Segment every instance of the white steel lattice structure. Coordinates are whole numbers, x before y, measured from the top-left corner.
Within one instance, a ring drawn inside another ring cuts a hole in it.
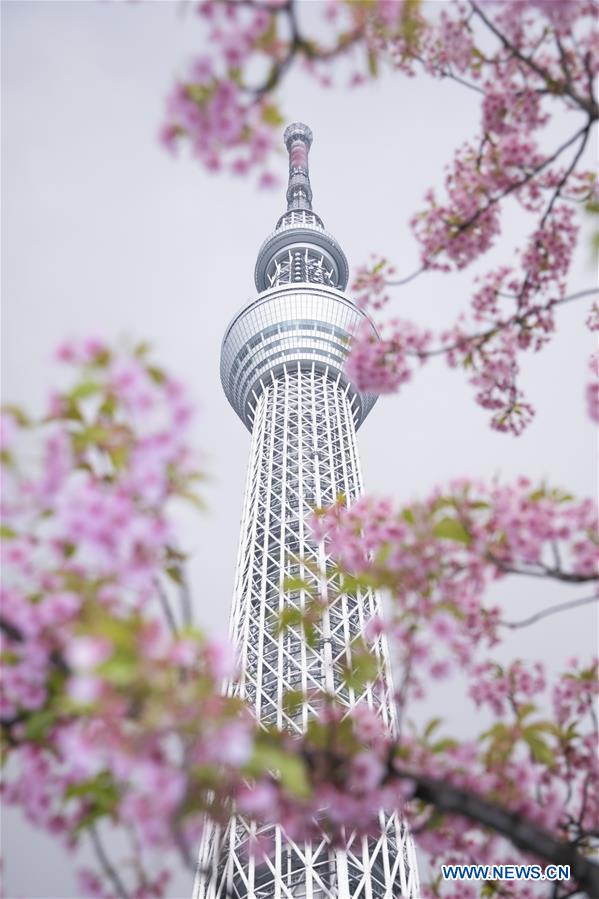
[[[374,647],[381,673],[380,686],[367,685],[360,695],[347,686],[344,673],[351,664],[351,643],[379,608],[378,596],[369,591],[329,599],[317,628],[317,641],[312,648],[293,626],[279,633],[276,620],[286,606],[305,607],[306,592],[284,590],[284,580],[296,575],[327,597],[327,558],[322,545],[311,538],[309,519],[314,507],[332,503],[342,493],[350,503],[363,492],[355,433],[377,397],[360,393],[342,371],[351,337],[359,326],[375,327],[343,292],[349,275],[346,256],[312,209],[307,155],[313,136],[305,125],[293,124],[284,133],[290,159],[288,209],[259,252],[254,278],[260,295],[237,315],[224,336],[220,375],[228,400],[252,434],[230,634],[240,653],[240,677],[228,689],[246,699],[260,720],[300,733],[316,710],[308,699],[292,712],[285,711],[283,696],[288,690],[327,690],[349,709],[361,701],[376,709],[391,730],[396,726],[386,645],[380,637]],[[398,816],[380,814],[380,835],[366,839],[349,835],[344,849],[332,847],[325,838],[300,844],[290,841],[279,827],[257,828],[252,822],[236,815],[225,828],[208,826],[202,844],[193,899],[397,899],[418,896],[417,868],[411,839]],[[268,830],[276,847],[269,861],[257,863],[247,852],[248,839]]]

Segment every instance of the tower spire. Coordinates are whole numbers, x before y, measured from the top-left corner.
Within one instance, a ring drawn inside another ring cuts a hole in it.
[[[312,191],[310,183],[308,157],[313,138],[311,129],[303,123],[291,123],[284,132],[284,140],[289,156],[289,180],[287,192],[287,207],[288,211],[296,209],[312,210]]]
[[[325,231],[323,221],[312,208],[312,191],[310,182],[308,158],[313,137],[311,129],[305,124],[297,122],[289,125],[284,132],[284,140],[289,156],[289,180],[286,196],[288,209],[279,217],[275,230],[264,242],[259,250],[255,270],[255,285],[260,292],[285,284],[298,283],[318,283],[344,290],[348,282],[349,268],[345,254],[333,236]]]

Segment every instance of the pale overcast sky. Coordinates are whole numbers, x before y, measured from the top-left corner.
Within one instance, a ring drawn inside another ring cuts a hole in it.
[[[284,209],[284,189],[259,193],[249,181],[206,175],[185,153],[174,162],[156,141],[165,94],[191,54],[200,48],[200,27],[190,5],[171,2],[131,3],[3,2],[2,7],[2,196],[3,397],[40,410],[54,373],[51,351],[64,336],[96,334],[111,340],[128,336],[153,342],[158,360],[188,383],[200,409],[195,437],[211,482],[206,491],[210,514],[184,522],[181,543],[193,553],[194,604],[198,621],[217,633],[226,631],[233,581],[249,436],[225,400],[219,381],[219,344],[228,321],[253,295],[253,268],[258,247]],[[424,369],[398,396],[381,399],[358,435],[367,490],[406,501],[426,494],[435,485],[458,475],[546,478],[581,495],[593,493],[594,433],[584,414],[583,390],[593,339],[583,327],[586,305],[571,304],[559,314],[559,335],[543,353],[524,360],[523,384],[538,413],[533,425],[518,439],[492,432],[464,377],[438,361]],[[454,147],[475,133],[478,99],[453,84],[387,76],[360,91],[325,90],[303,76],[293,75],[282,90],[287,121],[304,120],[314,131],[311,165],[314,206],[356,267],[374,250],[388,255],[405,275],[418,267],[418,252],[407,223],[430,183],[439,184]],[[2,817],[6,892],[8,899],[76,899],[73,861],[11,811]],[[458,276],[426,275],[398,292],[393,312],[434,328],[450,323],[470,295],[473,270]],[[544,656],[552,666],[575,654],[587,656],[595,644],[593,612],[587,608],[566,619],[552,618],[535,629],[516,633],[508,646],[510,655]],[[567,598],[565,592],[514,581],[498,590],[513,618],[525,617],[548,599]],[[512,209],[506,219],[505,235],[479,271],[508,260],[527,229]],[[442,688],[422,712],[427,718],[453,707],[458,728],[468,728],[464,703],[455,688]],[[569,284],[572,290],[591,286],[594,276],[586,243]],[[192,880],[183,872],[173,886],[172,899],[188,899]],[[286,156],[282,153],[277,168],[286,177]]]

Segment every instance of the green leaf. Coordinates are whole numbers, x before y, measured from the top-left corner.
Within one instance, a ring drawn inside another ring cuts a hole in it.
[[[302,690],[287,690],[284,695],[282,702],[283,708],[288,715],[293,715],[302,705],[305,700],[305,696]]]
[[[206,510],[206,505],[203,499],[194,492],[187,490],[178,490],[177,495],[195,507],[198,511],[205,512]]]
[[[152,365],[148,365],[146,369],[150,377],[156,384],[161,385],[165,382],[166,378],[166,374],[162,369],[157,366]]]
[[[368,67],[371,77],[376,78],[378,75],[378,60],[377,56],[375,52],[369,49],[368,54]]]
[[[121,445],[109,449],[109,456],[116,471],[121,471],[126,467],[129,456],[129,448],[125,446]]]
[[[170,565],[165,568],[166,573],[173,582],[180,586],[184,584],[181,568],[179,565]]]
[[[30,425],[31,421],[23,410],[17,404],[2,404],[1,409],[4,412],[13,417],[16,422],[22,427],[26,427]]]
[[[440,717],[433,717],[427,724],[424,730],[423,735],[426,740],[441,724],[443,719]]]
[[[521,721],[537,709],[535,704],[530,703],[519,707],[518,709],[517,716],[518,720]]]
[[[119,791],[111,775],[108,771],[101,771],[95,778],[69,785],[65,791],[65,798],[75,798],[84,797],[92,799],[97,803],[105,807],[114,807],[119,797]]]
[[[137,666],[137,661],[134,654],[123,651],[117,651],[110,659],[98,666],[98,674],[106,680],[117,686],[125,687],[130,685],[133,679]]]
[[[455,518],[445,517],[436,523],[433,528],[433,535],[438,538],[448,539],[466,544],[471,543],[471,538],[464,526],[459,520]]]
[[[433,753],[442,753],[447,751],[447,750],[456,748],[460,744],[453,738],[447,737],[437,741],[431,745],[431,749]]]
[[[90,381],[84,381],[79,384],[69,393],[69,397],[74,400],[84,399],[96,394],[101,391],[102,385],[97,382],[89,380]]]
[[[262,111],[262,118],[265,123],[274,127],[277,127],[285,121],[280,112],[277,106],[273,104],[269,104],[264,107]]]
[[[139,342],[135,347],[133,352],[136,357],[140,358],[144,358],[151,350],[151,344],[147,342]]]
[[[346,669],[344,675],[344,681],[347,687],[357,692],[363,690],[367,683],[374,681],[377,677],[379,673],[379,668],[377,659],[375,655],[365,651],[353,655],[351,668]]]
[[[0,524],[0,537],[6,539],[13,539],[18,536],[16,531],[8,526],[4,524]]]
[[[555,756],[553,751],[543,739],[538,734],[536,727],[526,728],[523,732],[523,736],[530,749],[534,759],[540,763],[551,767],[555,761]]]
[[[109,432],[104,428],[98,425],[91,425],[73,434],[72,438],[73,446],[76,452],[81,452],[90,446],[103,444],[109,435]]]
[[[56,723],[56,711],[49,709],[43,709],[43,710],[35,712],[29,716],[25,726],[25,737],[33,742],[42,742],[45,738],[49,730]]]
[[[255,47],[259,50],[267,50],[272,47],[273,42],[277,39],[277,18],[275,15],[271,15],[270,20],[267,27],[255,41]],[[270,122],[270,124],[280,124],[283,122]],[[268,123],[268,119],[263,119]]]
[[[305,612],[301,609],[291,605],[287,605],[277,614],[277,633],[280,634],[285,632],[288,628],[303,625],[305,616]]]
[[[284,591],[289,592],[305,590],[303,591],[310,591],[311,585],[304,579],[298,576],[289,576],[284,579],[283,586]]]
[[[210,98],[214,92],[214,86],[209,86],[197,84],[187,84],[185,88],[188,98],[198,105],[203,106]]]
[[[260,745],[255,747],[252,758],[246,767],[246,772],[257,777],[268,771],[272,772],[279,780],[282,785],[293,795],[299,798],[308,798],[311,792],[304,762],[300,757],[288,754],[277,747],[269,745]]]

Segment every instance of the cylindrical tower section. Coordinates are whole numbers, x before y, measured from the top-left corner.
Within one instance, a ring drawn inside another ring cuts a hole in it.
[[[344,369],[352,337],[364,322],[376,334],[374,326],[363,312],[340,291],[314,284],[304,283],[274,288],[265,292],[243,309],[233,320],[226,331],[221,351],[221,381],[227,398],[248,429],[252,429],[259,397],[265,388],[283,371],[301,368],[318,371],[347,388],[347,394],[356,428],[360,426],[376,401],[376,395],[359,392],[347,377]]]

